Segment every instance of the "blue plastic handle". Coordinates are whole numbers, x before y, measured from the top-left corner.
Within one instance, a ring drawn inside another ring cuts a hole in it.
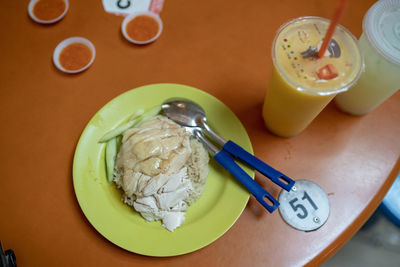
[[[232,141],[227,141],[222,148],[234,157],[239,159],[255,169],[271,180],[276,184],[287,191],[290,191],[293,186],[295,181],[280,172],[276,170],[248,152]]]
[[[271,213],[278,208],[279,202],[275,199],[264,189],[247,174],[240,166],[236,164],[232,157],[223,150],[222,150],[215,154],[214,159],[218,162],[236,178],[249,192],[253,194],[258,201]],[[265,197],[273,204],[272,206],[265,201]]]

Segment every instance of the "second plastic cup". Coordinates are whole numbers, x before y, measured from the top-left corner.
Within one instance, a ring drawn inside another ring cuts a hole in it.
[[[273,133],[279,136],[288,137],[295,136],[305,129],[321,111],[337,94],[345,91],[355,83],[360,75],[363,66],[363,62],[354,36],[343,26],[338,25],[326,52],[322,58],[317,58],[316,53],[319,49],[329,25],[329,20],[318,17],[303,17],[293,20],[281,26],[275,37],[272,48],[273,70],[265,97],[263,109],[263,116],[266,127]]]
[[[343,111],[353,115],[363,115],[372,111],[400,89],[400,1],[396,0],[381,0],[373,5],[366,14],[363,21],[363,32],[358,43],[365,61],[365,71],[361,76],[357,84],[348,91],[336,97],[335,101],[338,107]]]

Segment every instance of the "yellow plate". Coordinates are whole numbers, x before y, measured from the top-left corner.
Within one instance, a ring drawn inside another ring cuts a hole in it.
[[[80,137],[75,153],[73,167],[73,178],[75,193],[82,210],[89,221],[99,233],[113,243],[129,251],[148,256],[173,256],[191,252],[210,244],[226,232],[238,218],[244,209],[249,198],[249,193],[226,171],[213,160],[210,160],[210,168],[206,188],[198,201],[188,208],[185,222],[175,232],[170,232],[162,227],[160,222],[147,222],[132,208],[124,204],[121,200],[121,194],[114,184],[107,183],[105,168],[105,145],[97,142],[104,134],[118,125],[139,109],[149,108],[159,104],[172,97],[182,97],[190,99],[200,104],[206,111],[209,124],[222,136],[237,143],[252,154],[252,149],[250,141],[245,129],[239,120],[230,109],[214,97],[200,90],[187,86],[175,84],[153,84],[131,90],[115,98],[98,111],[88,124]],[[254,172],[244,167],[248,174],[254,178]]]

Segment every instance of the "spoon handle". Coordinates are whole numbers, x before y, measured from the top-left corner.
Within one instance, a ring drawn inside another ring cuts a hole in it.
[[[271,180],[276,184],[287,191],[290,191],[293,186],[295,181],[280,172],[276,170],[248,152],[232,141],[228,140],[222,148],[234,157],[239,159],[255,169]]]
[[[248,191],[254,195],[257,200],[262,205],[271,213],[278,208],[279,202],[271,195],[256,182],[234,161],[232,157],[223,150],[222,150],[215,154],[214,159],[218,162],[236,178]],[[266,199],[270,201],[268,203]]]
[[[199,123],[201,124],[200,126],[207,134],[210,137],[218,144],[221,146],[223,146],[227,141],[211,129],[205,121],[206,120],[204,120]]]

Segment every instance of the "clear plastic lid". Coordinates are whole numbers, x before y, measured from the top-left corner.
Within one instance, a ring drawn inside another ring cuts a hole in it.
[[[350,87],[356,82],[360,75],[363,68],[363,62],[361,54],[357,45],[357,39],[347,29],[340,25],[337,25],[335,32],[323,58],[317,58],[315,55],[319,50],[331,21],[322,17],[309,17],[301,17],[290,21],[281,26],[275,37],[272,48],[272,57],[275,68],[284,80],[298,91],[314,95],[331,95],[346,91]]]
[[[387,60],[395,64],[400,65],[400,0],[382,0],[375,3],[369,10],[365,16],[363,22],[363,30],[368,39],[376,50]]]

